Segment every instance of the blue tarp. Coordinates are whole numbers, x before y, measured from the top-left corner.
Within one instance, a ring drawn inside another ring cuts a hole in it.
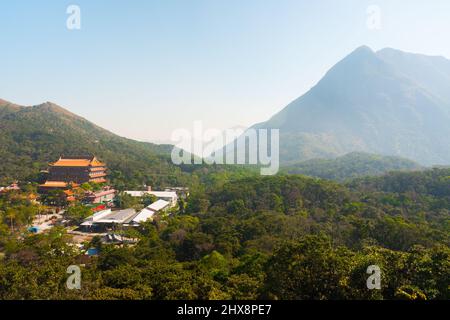
[[[98,253],[98,249],[94,248],[89,248],[91,249],[88,249],[87,253],[89,256],[98,255],[99,251]]]
[[[29,233],[30,232],[36,233],[40,230],[39,229],[38,227],[32,227],[28,228]]]

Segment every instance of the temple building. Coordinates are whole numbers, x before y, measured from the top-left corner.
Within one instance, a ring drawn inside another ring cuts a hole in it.
[[[46,182],[40,186],[40,188],[47,189],[56,189],[67,188],[70,186],[78,186],[86,182],[102,183],[106,182],[107,170],[106,165],[98,160],[95,156],[76,156],[66,157],[62,156],[54,163],[50,164],[48,177]]]

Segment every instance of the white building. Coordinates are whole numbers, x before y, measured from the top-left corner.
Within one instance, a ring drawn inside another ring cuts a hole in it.
[[[171,208],[177,205],[178,197],[176,192],[172,191],[124,191],[124,193],[132,196],[133,197],[142,197],[146,195],[152,195],[161,200],[165,200],[165,201],[169,202]]]
[[[102,229],[109,227],[113,225],[136,226],[143,222],[153,218],[156,213],[164,211],[170,208],[170,202],[160,199],[150,205],[137,213],[135,209],[128,209],[116,211],[112,211],[111,209],[100,211],[89,217],[80,225],[86,227],[102,227]]]
[[[169,209],[171,206],[170,202],[163,200],[160,199],[155,202],[151,204],[146,208],[150,208],[149,209],[157,212],[159,211],[163,211]]]
[[[110,208],[106,210],[100,211],[89,217],[80,225],[82,226],[89,227],[97,225],[105,225],[124,224],[132,220],[136,214],[136,210],[132,209],[128,209],[116,211],[112,211]]]
[[[164,211],[170,208],[170,204],[168,201],[162,200],[158,200],[142,210],[132,219],[131,223],[134,224],[138,224],[142,222],[144,222],[150,219],[152,220],[154,215],[158,212]]]
[[[150,209],[148,208],[149,207],[145,208],[141,211],[132,219],[131,224],[135,225],[138,224],[139,224],[148,220],[153,220],[153,216],[157,213],[155,211]]]

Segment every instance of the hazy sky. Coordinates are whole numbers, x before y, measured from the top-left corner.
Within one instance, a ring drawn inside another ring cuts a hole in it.
[[[48,101],[54,102],[120,135],[147,141],[168,141],[174,128],[192,128],[194,120],[202,120],[205,127],[223,129],[237,125],[246,126],[266,120],[315,84],[333,64],[360,45],[367,45],[377,50],[387,46],[407,51],[450,57],[450,0],[369,1],[359,0],[322,1],[292,0],[122,0],[24,1],[17,0],[0,2],[1,77],[0,82],[0,98],[24,105],[33,105]],[[81,30],[70,30],[66,27],[67,7],[73,3],[81,8]],[[380,9],[380,29],[369,28],[367,9],[374,4]]]

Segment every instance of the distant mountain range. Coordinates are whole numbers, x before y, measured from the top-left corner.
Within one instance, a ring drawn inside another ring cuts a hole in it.
[[[392,49],[386,49],[376,52],[367,47],[360,47],[334,66],[310,91],[291,103],[266,122],[255,125],[254,128],[271,128],[280,129],[280,158],[284,165],[315,158],[332,158],[356,151],[407,158],[425,165],[450,164],[450,60],[440,57],[407,53]]]
[[[55,104],[49,102],[30,107],[20,106],[0,99],[0,171],[0,181],[15,179],[30,181],[36,180],[40,170],[47,168],[49,162],[57,160],[60,155],[94,154],[107,163],[111,178],[116,187],[127,186],[141,187],[145,183],[156,185],[188,185],[191,178],[191,173],[198,169],[202,173],[213,170],[221,170],[241,172],[241,166],[228,166],[221,169],[215,166],[209,169],[188,165],[176,166],[172,164],[170,156],[173,146],[139,142],[118,136]],[[409,170],[419,168],[417,164],[407,160],[394,157],[384,157],[359,153],[353,153],[341,158],[330,160],[313,160],[299,163],[282,169],[283,172],[296,173],[330,179],[339,180],[366,175],[375,175],[394,170]]]
[[[367,174],[378,174],[389,170],[406,169],[416,169],[420,165],[450,165],[450,59],[407,53],[392,49],[386,49],[376,52],[367,47],[360,47],[334,66],[310,91],[291,103],[266,122],[258,124],[252,128],[271,128],[280,129],[280,157],[282,165],[292,172],[328,178],[339,179]],[[171,145],[160,145],[136,141],[118,136],[50,102],[30,107],[21,106],[0,99],[0,178],[25,179],[36,176],[40,169],[46,168],[48,161],[56,160],[61,154],[93,153],[108,163],[112,177],[117,184],[165,183],[178,184],[182,170],[189,171],[193,169],[173,165],[170,159]],[[392,157],[375,158],[374,154]],[[314,159],[336,159],[331,161]]]

